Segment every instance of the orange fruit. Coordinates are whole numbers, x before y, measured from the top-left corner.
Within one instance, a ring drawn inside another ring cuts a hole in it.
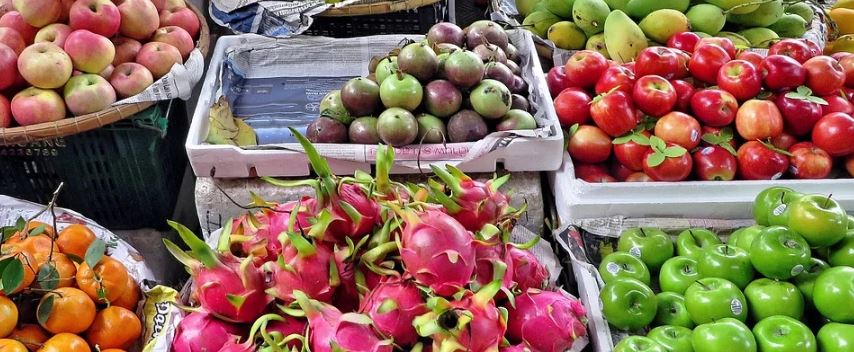
[[[73,224],[65,228],[60,232],[56,242],[62,252],[65,253],[74,255],[80,258],[84,258],[87,250],[96,238],[95,234],[86,226],[77,224]]]
[[[20,261],[24,269],[24,276],[21,283],[12,293],[17,293],[30,286],[35,279],[38,268],[36,261],[32,253],[27,249],[18,247],[12,252],[0,258],[0,260],[5,259],[9,257],[13,257]]]
[[[44,296],[39,303],[40,310],[47,297],[54,297],[53,304],[47,319],[42,326],[48,331],[55,334],[64,333],[80,333],[86,330],[91,326],[96,314],[96,306],[92,299],[84,292],[76,288],[68,287],[63,287],[52,291]]]
[[[98,312],[93,323],[88,330],[86,334],[87,341],[92,345],[96,345],[102,348],[129,348],[141,337],[142,325],[140,319],[131,311],[125,308],[116,306],[110,306]]]
[[[43,235],[38,235],[36,236],[31,236],[19,243],[19,247],[29,250],[34,256],[35,260],[37,264],[36,269],[46,262],[52,253],[59,253],[59,248],[50,237]]]
[[[24,324],[19,328],[14,330],[7,338],[13,339],[22,343],[31,351],[37,350],[48,338],[47,334],[39,325],[31,324]]]
[[[121,349],[113,348],[109,348],[111,349],[106,349],[100,351],[102,352],[126,352],[125,350]]]
[[[75,334],[65,333],[61,333],[49,338],[39,350],[38,348],[38,352],[92,352],[85,340]]]
[[[138,304],[140,300],[140,290],[136,282],[133,277],[129,276],[127,282],[124,292],[119,298],[111,303],[111,305],[122,307],[130,310],[135,311]]]
[[[0,352],[26,352],[28,351],[26,346],[20,342],[12,339],[0,339]]]
[[[4,296],[0,297],[0,338],[8,336],[15,328],[18,322],[19,314],[16,304],[10,299]]]
[[[54,228],[50,225],[43,222],[33,220],[26,224],[25,231],[20,231],[11,236],[5,243],[11,244],[19,242],[24,240],[28,237],[30,232],[39,227],[44,225],[44,230],[39,233],[34,234],[39,235],[43,234],[47,235],[51,237],[56,237],[56,233]]]
[[[75,278],[77,267],[72,260],[62,253],[54,253],[52,263],[59,275],[59,282],[57,287],[72,287],[75,283]]]
[[[95,267],[93,271],[85,261],[79,265],[76,275],[76,282],[78,287],[96,301],[105,303],[117,300],[124,292],[126,288],[129,275],[127,270],[122,263],[106,255]],[[104,294],[99,296],[99,291]],[[104,296],[106,301],[100,297]]]

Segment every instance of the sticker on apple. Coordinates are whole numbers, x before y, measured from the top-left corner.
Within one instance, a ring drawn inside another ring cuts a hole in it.
[[[641,258],[641,249],[638,247],[633,247],[629,250],[629,254],[638,258]]]
[[[620,266],[617,264],[613,262],[609,263],[608,264],[606,267],[607,272],[611,273],[616,275],[620,270]]]
[[[784,213],[785,209],[786,211],[787,205],[785,204],[781,204],[774,208],[772,212],[774,216],[779,216]]]
[[[743,305],[741,301],[737,299],[733,299],[730,306],[731,310],[734,315],[739,315],[742,313],[743,309]]]
[[[798,264],[793,267],[791,271],[791,276],[793,277],[797,276],[803,272],[804,270],[804,266],[800,264]]]

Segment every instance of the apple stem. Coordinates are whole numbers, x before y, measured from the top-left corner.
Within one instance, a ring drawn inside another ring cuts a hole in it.
[[[781,194],[780,201],[782,203],[784,203],[784,200],[786,193],[784,190]]]
[[[830,200],[832,196],[832,192],[831,194],[829,194],[827,198],[825,200],[823,207],[825,208],[827,207]]]
[[[640,228],[639,229],[643,237],[646,237],[646,234],[643,228],[642,227]]]
[[[708,286],[703,283],[699,280],[697,280],[696,283],[700,285],[704,290],[708,290],[709,288]]]
[[[730,253],[729,254],[729,249],[730,249],[728,245],[725,245],[724,248],[724,253],[725,255],[729,255]]]

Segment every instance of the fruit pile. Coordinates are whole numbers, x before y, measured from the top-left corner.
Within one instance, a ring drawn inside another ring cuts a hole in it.
[[[195,47],[195,39],[200,29],[200,23],[194,11],[186,7],[184,0],[125,0],[121,1],[99,0],[0,0],[0,101],[0,128],[10,127],[15,122],[21,126],[58,121],[70,115],[79,116],[102,111],[120,99],[138,94],[170,71],[173,65],[183,63]]]
[[[574,53],[563,66],[556,66],[548,73],[547,80],[560,123],[569,129],[568,151],[573,160],[577,177],[589,182],[712,180],[770,180],[786,176],[802,179],[834,178],[834,164],[843,172],[854,176],[854,105],[854,55],[845,53],[833,57],[820,55],[820,50],[805,40],[787,39],[774,43],[766,56],[750,51],[738,51],[728,38],[700,38],[692,32],[682,32],[668,39],[668,47],[652,47],[642,50],[634,62],[621,65],[594,51],[585,50]]]
[[[381,142],[396,147],[410,144],[479,141],[493,129],[499,131],[537,128],[536,121],[529,112],[528,85],[522,77],[519,65],[520,57],[515,46],[509,42],[507,34],[496,22],[481,20],[473,23],[464,30],[454,24],[445,22],[434,25],[429,31],[425,39],[394,50],[384,57],[373,58],[369,68],[370,76],[351,79],[339,90],[331,91],[320,103],[320,116],[307,127],[307,138],[316,143],[339,143],[376,144]]]
[[[520,0],[516,0],[517,8],[524,18],[523,25],[536,34],[551,41],[559,48],[569,50],[587,49],[596,51],[620,63],[632,61],[640,50],[650,45],[663,45],[674,34],[691,30],[703,37],[716,36],[730,38],[737,46],[765,48],[780,38],[801,38],[806,32],[815,15],[808,2],[785,2],[781,0],[756,1],[746,0],[712,0],[695,4],[687,0]],[[721,31],[726,28],[735,32]]]
[[[379,148],[376,178],[358,171],[355,177],[337,178],[307,139],[292,129],[307,153],[318,179],[298,182],[315,186],[317,196],[283,204],[269,203],[256,197],[252,205],[263,209],[228,222],[214,250],[181,225],[173,224],[191,250],[188,254],[166,239],[167,248],[188,267],[193,279],[191,295],[200,306],[181,321],[171,347],[174,352],[228,351],[265,351],[310,347],[310,351],[388,352],[398,349],[416,351],[538,351],[561,352],[570,348],[576,339],[586,334],[585,311],[580,302],[560,292],[546,290],[549,273],[528,248],[539,238],[523,245],[509,242],[509,233],[521,212],[510,208],[507,197],[498,190],[508,176],[479,183],[453,167],[433,167],[437,177],[424,185],[406,185],[388,180],[388,173],[393,163],[392,147]],[[273,184],[288,186],[294,184],[267,178]]]
[[[800,194],[788,188],[773,187],[762,191],[756,198],[753,211],[757,225],[735,230],[724,244],[715,233],[705,229],[688,229],[678,234],[674,244],[668,234],[656,228],[635,228],[624,231],[618,242],[618,251],[606,256],[598,268],[605,285],[600,294],[604,316],[613,328],[640,333],[646,327],[652,328],[645,337],[633,336],[623,340],[615,347],[614,352],[641,351],[737,351],[742,352],[771,351],[832,352],[850,351],[854,343],[854,254],[854,217],[850,216],[829,196]],[[661,288],[657,295],[651,287]]]
[[[828,42],[824,52],[828,53],[845,52],[854,53],[854,1],[848,0],[841,0],[835,2],[828,13],[829,18],[834,22],[839,33],[838,37],[832,41]]]
[[[57,234],[53,226],[41,222],[19,219],[15,225],[0,228],[3,235],[0,263],[2,278],[0,296],[0,350],[18,352],[32,351],[49,352],[119,352],[127,350],[138,341],[142,333],[142,324],[135,312],[140,299],[140,289],[123,263],[105,254],[107,245],[85,226],[76,224],[65,227]]]

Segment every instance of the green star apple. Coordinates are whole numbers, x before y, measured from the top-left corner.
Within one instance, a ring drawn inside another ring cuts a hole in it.
[[[815,281],[822,272],[830,267],[826,262],[816,258],[811,258],[809,263],[806,266],[803,272],[794,278],[792,280],[801,292],[807,304],[812,304],[813,298],[813,292]]]
[[[770,187],[760,192],[755,198],[753,210],[754,219],[758,225],[766,226],[770,225],[769,215],[776,211],[781,215],[785,211],[787,207],[781,205],[789,202],[803,195],[787,187]]]
[[[697,268],[698,264],[696,260],[692,258],[682,256],[678,256],[667,260],[660,269],[659,276],[659,284],[661,291],[683,294],[688,287],[697,280],[701,278]]]
[[[806,240],[796,233],[782,226],[772,226],[767,228],[753,241],[749,256],[754,269],[766,277],[781,280],[786,280],[796,276],[801,273],[809,262],[811,251]]]
[[[818,311],[825,317],[835,322],[844,323],[854,323],[854,268],[848,267],[833,267],[822,272],[816,280],[813,292],[813,301]]]
[[[652,329],[646,336],[663,345],[668,352],[692,352],[693,350],[691,338],[692,334],[692,330],[688,328],[680,326],[674,326],[664,325]]]
[[[748,308],[745,296],[739,288],[734,284],[726,279],[709,277],[701,279],[694,283],[686,291],[685,296],[686,307],[691,317],[695,324],[703,324],[715,321],[722,318],[735,318],[743,322],[746,321],[748,314]]]
[[[676,245],[677,255],[698,258],[701,254],[703,250],[713,245],[722,243],[721,241],[715,233],[709,230],[701,228],[696,228],[694,229],[689,229],[682,232],[677,236]]]
[[[747,326],[742,322],[738,320],[730,318],[724,318],[717,321],[703,324],[694,329],[692,336],[692,345],[695,352],[757,352],[757,345],[753,334]]]
[[[750,315],[753,320],[757,322],[772,316],[788,316],[797,319],[801,319],[804,312],[804,299],[801,293],[795,285],[784,281],[777,281],[765,278],[755,280],[748,285],[744,291],[750,311]]]
[[[662,292],[656,295],[658,306],[656,317],[653,321],[654,325],[667,325],[680,326],[688,328],[693,328],[695,325],[687,311],[685,303],[685,298],[680,294],[669,292]]]
[[[831,247],[828,260],[831,266],[845,266],[854,267],[854,231],[848,231],[844,238]]]
[[[831,246],[844,238],[847,232],[848,224],[848,217],[844,209],[834,200],[828,196],[818,195],[810,195],[802,197],[790,205],[788,227],[793,231],[803,236],[812,247],[820,247]]]
[[[730,281],[735,284],[740,288],[745,288],[753,278],[755,273],[747,251],[738,247],[733,247],[726,244],[712,245],[698,261],[698,270],[702,278],[713,277],[722,278]]]
[[[828,323],[821,328],[817,335],[818,346],[820,351],[825,352],[850,352],[854,347],[854,325],[835,323]]]
[[[672,257],[674,252],[673,243],[668,235],[659,229],[649,228],[633,228],[623,231],[618,241],[618,251],[629,253],[640,258],[651,272],[657,272],[663,263],[668,259]]]
[[[749,252],[751,245],[753,241],[765,227],[761,225],[754,225],[739,229],[733,232],[730,236],[727,243],[732,246],[738,247],[743,249]]]
[[[657,311],[657,300],[653,291],[646,285],[640,281],[635,279],[620,279],[605,285],[600,293],[600,300],[602,301],[604,317],[608,320],[611,325],[618,329],[631,331],[640,329],[652,322],[656,315]]]
[[[669,352],[661,344],[647,337],[641,336],[629,336],[622,340],[614,347],[613,352]]]
[[[817,352],[817,347],[816,338],[812,332],[807,326],[796,319],[786,316],[771,316],[760,321],[753,327],[753,332],[760,351],[791,352]]]
[[[600,264],[598,270],[603,280],[606,284],[611,282],[620,278],[632,278],[640,281],[647,285],[650,285],[650,274],[645,264],[638,258],[628,253],[622,252],[615,252],[605,257]]]

